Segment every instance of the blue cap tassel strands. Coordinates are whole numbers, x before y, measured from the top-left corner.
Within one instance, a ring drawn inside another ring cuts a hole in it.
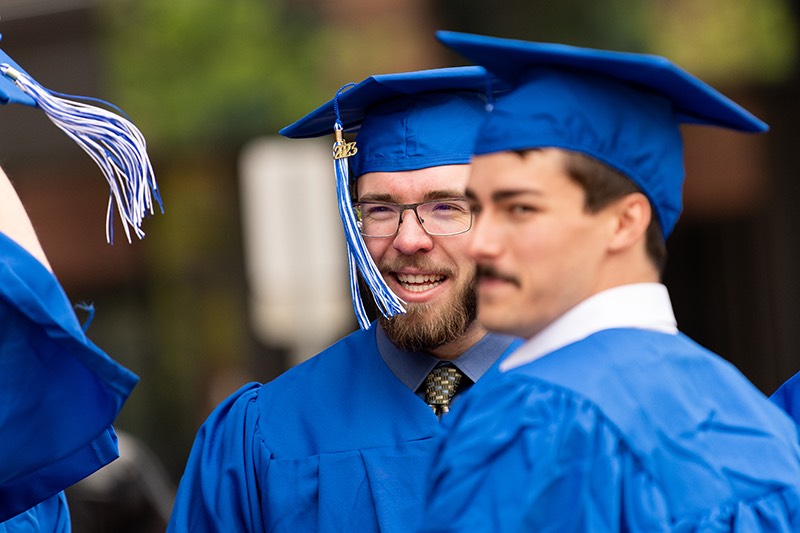
[[[351,296],[354,309],[359,325],[363,329],[367,329],[370,323],[361,298],[358,282],[358,272],[360,271],[363,279],[372,294],[379,311],[386,317],[405,313],[404,302],[392,292],[384,280],[368,251],[361,235],[350,198],[350,178],[348,158],[358,152],[355,142],[346,142],[343,137],[343,127],[339,113],[338,98],[342,91],[354,85],[351,82],[338,90],[334,99],[334,112],[336,116],[334,127],[335,141],[333,147],[333,154],[339,212],[342,220],[347,245]]]
[[[43,87],[27,74],[0,49],[0,98],[2,103],[17,103],[40,108],[54,124],[78,144],[99,166],[109,185],[110,195],[106,218],[106,238],[109,243],[113,242],[113,216],[116,207],[128,241],[131,242],[131,233],[141,239],[144,235],[141,225],[146,216],[154,214],[154,199],[163,213],[163,207],[151,163],[147,154],[145,138],[137,127],[128,120],[112,112],[86,103],[72,101]]]

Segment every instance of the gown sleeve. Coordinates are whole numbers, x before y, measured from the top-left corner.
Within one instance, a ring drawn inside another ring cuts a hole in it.
[[[112,461],[119,455],[111,424],[138,380],[136,376],[112,360],[86,337],[70,303],[57,280],[41,263],[6,235],[0,233],[0,457],[14,459],[0,461],[0,521],[5,520],[48,498]]]
[[[259,503],[259,478],[264,479],[268,465],[269,454],[258,432],[258,412],[256,402],[261,384],[251,383],[243,387],[218,406],[207,419],[198,432],[180,483],[167,532],[172,533],[182,532],[257,531],[265,530]]]
[[[4,522],[0,522],[0,533],[25,533],[36,532],[59,533],[71,533],[71,526],[69,512],[65,495],[61,492],[18,515]]]

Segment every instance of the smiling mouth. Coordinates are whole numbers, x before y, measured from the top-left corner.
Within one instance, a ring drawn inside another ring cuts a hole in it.
[[[403,274],[397,273],[395,276],[399,284],[406,290],[410,292],[423,292],[432,289],[441,284],[446,280],[446,276],[434,274]]]

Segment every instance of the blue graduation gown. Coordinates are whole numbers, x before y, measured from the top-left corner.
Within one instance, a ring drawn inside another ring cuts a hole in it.
[[[0,459],[0,523],[55,495],[60,491],[97,470],[118,457],[116,438],[111,424],[139,378],[113,361],[86,337],[70,303],[56,279],[42,264],[7,236],[0,234]]]
[[[437,449],[422,532],[457,531],[636,531],[800,531],[800,449],[795,425],[732,366],[684,336],[632,329],[603,330],[532,362],[497,375],[465,398],[442,423],[447,434]]]
[[[430,408],[392,373],[378,353],[375,325],[369,330],[355,332],[266,385],[250,384],[239,390],[213,412],[198,433],[179,487],[168,532],[238,531],[303,532],[408,532],[419,516],[434,440],[441,427]]]
[[[800,423],[800,372],[798,372],[779,387],[770,397],[773,402],[787,412],[796,422]]]
[[[4,522],[0,523],[0,533],[70,533],[72,528],[66,498],[63,491],[54,496]]]

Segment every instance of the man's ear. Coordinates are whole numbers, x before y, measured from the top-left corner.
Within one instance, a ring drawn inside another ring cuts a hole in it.
[[[612,250],[620,251],[630,247],[646,238],[646,232],[653,215],[652,208],[648,199],[644,194],[636,192],[627,195],[618,200],[612,207],[615,217],[615,224],[609,245]]]

